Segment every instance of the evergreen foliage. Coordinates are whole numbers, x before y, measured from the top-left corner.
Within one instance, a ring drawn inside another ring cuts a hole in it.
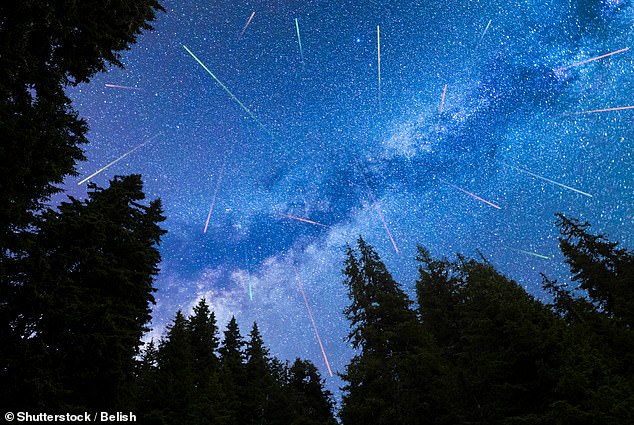
[[[119,52],[130,48],[142,30],[149,30],[157,12],[163,10],[157,0],[114,0],[106,2],[94,0],[49,2],[40,0],[25,0],[13,2],[2,2],[0,8],[0,116],[3,138],[0,148],[0,255],[4,255],[7,248],[16,249],[20,242],[14,238],[16,232],[32,224],[33,214],[49,196],[59,190],[55,185],[61,183],[65,176],[76,174],[75,163],[84,157],[80,146],[88,141],[85,136],[88,129],[84,120],[78,117],[64,91],[67,86],[86,82],[98,72],[105,71],[108,65],[122,66]]]
[[[342,377],[347,382],[340,417],[345,424],[375,424],[414,423],[420,415],[424,415],[432,407],[419,399],[420,387],[428,384],[416,382],[414,372],[424,375],[437,366],[430,341],[423,332],[411,307],[411,302],[389,273],[374,249],[359,237],[358,244],[358,253],[348,248],[345,263],[345,283],[351,303],[344,313],[351,323],[351,330],[348,339],[360,353],[354,356]]]
[[[332,394],[328,391],[324,391],[323,387],[324,383],[319,374],[316,367],[309,361],[297,358],[288,370],[288,389],[291,405],[295,407],[294,415],[295,419],[290,423],[294,425],[327,425],[336,424],[333,415],[333,407]]]
[[[105,190],[90,184],[86,201],[71,198],[53,210],[45,206],[67,176],[76,176],[76,162],[84,159],[81,146],[86,143],[87,123],[79,118],[64,90],[87,81],[110,66],[121,66],[120,51],[128,49],[163,9],[157,0],[57,1],[26,0],[0,3],[0,128],[4,137],[0,146],[0,405],[3,411],[62,413],[133,411],[144,424],[251,424],[333,423],[332,402],[314,365],[304,360],[309,387],[291,386],[289,366],[270,356],[255,323],[245,347],[235,318],[229,324],[221,347],[215,316],[204,299],[200,301],[189,318],[178,312],[158,345],[151,340],[140,353],[141,338],[149,323],[156,275],[160,258],[157,247],[164,232],[158,225],[164,220],[159,200],[143,204],[141,176],[116,177]],[[304,410],[303,402],[316,407]],[[303,413],[314,415],[304,422]]]
[[[201,299],[190,317],[186,318],[178,311],[156,353],[152,342],[148,345],[139,365],[139,399],[143,401],[139,406],[143,423],[166,424],[273,424],[286,425],[290,424],[325,425],[335,424],[331,394],[323,388],[324,383],[314,365],[308,361],[297,360],[292,368],[270,356],[255,322],[245,344],[234,316],[225,329],[222,343],[219,348],[214,316],[205,300]],[[204,332],[196,332],[193,323],[206,323]],[[203,357],[197,357],[200,348],[204,348],[207,354]]]
[[[544,277],[544,288],[553,293],[553,304],[545,305],[530,295],[518,284],[502,275],[491,264],[458,256],[457,261],[435,260],[425,248],[418,248],[419,278],[416,283],[417,319],[413,322],[410,302],[391,277],[373,249],[360,238],[357,253],[349,247],[346,256],[344,274],[351,302],[344,312],[351,323],[350,342],[360,351],[350,362],[343,377],[347,382],[339,415],[344,425],[361,423],[374,424],[391,423],[426,424],[634,424],[634,338],[631,327],[634,254],[601,236],[587,233],[588,225],[558,214],[557,224],[561,231],[560,245],[576,286],[559,284]]]
[[[9,358],[14,361],[31,363],[38,376],[14,384],[14,391],[6,397],[15,397],[18,404],[36,405],[45,400],[48,405],[77,410],[100,407],[124,406],[129,397],[128,389],[133,379],[140,340],[150,319],[154,278],[160,258],[157,246],[164,231],[157,224],[164,220],[159,201],[151,201],[148,207],[138,203],[144,198],[140,175],[114,178],[109,188],[103,190],[91,184],[88,199],[82,202],[72,198],[59,206],[58,210],[48,209],[39,216],[37,233],[30,235],[28,257],[18,264],[22,267],[20,285],[15,286],[13,299],[28,307],[12,318],[12,332],[20,344],[13,348],[22,349]],[[14,368],[10,366],[6,372],[10,375]]]
[[[119,52],[128,49],[142,30],[149,29],[157,11],[163,10],[157,0],[59,1],[25,0],[0,4],[0,193],[0,404],[10,409],[54,407],[77,408],[96,403],[95,385],[103,385],[103,407],[126,401],[135,350],[148,319],[153,269],[158,261],[158,253],[152,246],[160,235],[150,222],[159,216],[159,203],[142,212],[141,206],[126,220],[112,208],[100,216],[95,206],[110,197],[123,207],[131,192],[140,193],[140,178],[122,179],[101,192],[92,186],[90,205],[72,199],[57,211],[45,210],[45,203],[67,176],[76,175],[75,164],[84,157],[80,146],[86,142],[87,125],[73,109],[64,89],[86,81],[110,65],[121,66]],[[129,299],[121,299],[121,293],[129,290]],[[101,249],[107,255],[99,260]],[[131,265],[138,259],[139,267]],[[129,211],[130,204],[121,211]]]

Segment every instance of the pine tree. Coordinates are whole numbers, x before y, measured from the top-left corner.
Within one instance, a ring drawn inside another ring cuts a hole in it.
[[[187,327],[189,333],[193,359],[193,368],[195,372],[194,384],[195,392],[193,396],[193,422],[189,423],[212,424],[217,423],[217,412],[220,407],[220,385],[218,380],[219,362],[216,352],[219,346],[217,334],[218,330],[214,313],[210,311],[209,307],[204,298],[201,298],[198,304],[194,307],[192,316],[188,318]]]
[[[14,386],[20,388],[25,384],[29,394],[21,403],[37,405],[44,399],[48,405],[75,409],[127,407],[132,398],[128,391],[135,372],[135,357],[139,352],[140,340],[149,322],[154,289],[153,283],[160,257],[157,246],[164,232],[158,225],[163,219],[160,201],[151,201],[148,207],[139,203],[144,197],[140,175],[115,178],[106,190],[91,185],[87,200],[81,202],[73,198],[61,204],[58,210],[47,209],[41,216],[38,233],[32,236],[30,255],[24,262],[23,282],[18,293],[25,308],[14,320],[14,330],[18,332],[26,350],[25,357],[39,376],[28,379]],[[32,373],[21,365],[15,373]]]
[[[631,329],[634,316],[634,291],[631,284],[634,278],[634,253],[619,247],[617,243],[611,242],[603,235],[595,235],[588,233],[589,224],[557,214],[557,224],[560,228],[560,247],[571,270],[573,285],[561,284],[544,276],[544,288],[553,294],[553,309],[565,319],[568,325],[565,337],[564,352],[567,361],[563,364],[556,392],[557,400],[549,416],[567,418],[571,421],[590,423],[628,423],[634,421],[634,334]]]
[[[165,406],[161,406],[157,401],[157,394],[162,390],[159,381],[159,352],[153,339],[146,344],[137,367],[136,383],[135,387],[136,391],[136,399],[135,406],[143,423],[154,424],[159,424],[163,423],[161,409]]]
[[[39,216],[51,195],[60,191],[59,186],[68,175],[76,175],[75,163],[84,158],[81,146],[87,142],[86,134],[88,127],[72,108],[65,91],[70,86],[85,82],[110,65],[121,66],[119,52],[130,48],[142,30],[149,29],[157,11],[163,10],[157,0],[56,2],[30,0],[0,3],[0,132],[2,139],[0,146],[0,342],[0,404],[16,409],[19,405],[44,407],[65,397],[51,369],[51,353],[58,354],[60,350],[48,346],[40,339],[31,341],[38,330],[29,318],[36,317],[41,305],[33,299],[42,296],[41,288],[30,285],[32,267],[37,267],[37,245],[35,233],[42,222]]]
[[[84,158],[80,146],[87,141],[85,135],[88,129],[85,122],[78,117],[64,91],[69,86],[86,82],[98,72],[105,71],[109,65],[122,66],[119,52],[130,48],[142,30],[149,30],[157,12],[163,10],[157,0],[141,0],[137,1],[115,0],[106,2],[91,0],[69,3],[33,0],[16,2],[2,2],[0,9],[0,122],[4,142],[0,145],[0,255],[5,256],[5,249],[16,249],[14,234],[33,223],[33,212],[40,209],[44,200],[59,190],[55,185],[61,183],[66,175],[75,175],[75,163]]]
[[[288,390],[290,394],[290,404],[294,409],[294,413],[295,419],[290,423],[293,425],[332,425],[336,424],[333,415],[333,405],[332,394],[328,391],[324,389],[324,381],[321,377],[316,367],[310,361],[297,358],[289,370],[288,375]]]
[[[608,241],[604,235],[593,235],[587,232],[589,226],[587,222],[582,224],[577,219],[568,219],[562,214],[557,214],[558,219],[556,223],[560,228],[561,237],[559,239],[561,251],[564,255],[572,273],[574,281],[579,283],[579,289],[586,292],[591,300],[596,304],[598,310],[607,315],[613,317],[625,326],[630,328],[634,327],[634,270],[634,253],[622,248],[618,248],[618,243]]]
[[[195,394],[195,384],[197,372],[194,367],[194,357],[188,323],[180,310],[176,314],[173,322],[167,329],[167,334],[160,344],[158,352],[158,390],[156,395],[154,405],[160,412],[151,412],[150,417],[159,417],[169,424],[189,424],[194,420],[193,401]]]
[[[219,412],[220,418],[220,423],[227,425],[242,425],[241,419],[244,413],[241,408],[245,386],[244,345],[245,345],[236,320],[233,315],[224,332],[224,338],[221,346],[219,350],[221,362],[220,377],[221,384],[223,391],[223,403],[221,412]]]
[[[428,406],[419,399],[416,378],[420,374],[417,348],[426,344],[415,314],[410,306],[411,302],[391,276],[373,248],[360,238],[358,242],[358,258],[352,249],[348,248],[344,272],[346,279],[344,283],[348,288],[348,295],[352,303],[343,311],[351,323],[351,331],[348,338],[354,348],[361,352],[355,355],[342,376],[347,383],[340,416],[345,425],[372,423],[379,424],[404,423],[418,423]]]
[[[446,347],[454,344],[457,338],[457,323],[456,310],[459,300],[459,281],[452,272],[451,264],[446,260],[435,260],[425,248],[418,246],[418,254],[416,259],[419,263],[418,269],[419,278],[416,282],[416,291],[420,318],[427,330],[433,334],[440,347]]]
[[[265,346],[256,323],[254,323],[246,345],[245,355],[246,359],[245,370],[246,374],[245,387],[245,394],[243,406],[244,415],[242,424],[253,424],[268,423],[270,412],[269,398],[277,389],[272,376],[269,355],[269,351]]]

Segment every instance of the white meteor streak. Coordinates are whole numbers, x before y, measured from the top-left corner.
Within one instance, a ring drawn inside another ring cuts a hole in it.
[[[113,161],[103,167],[84,179],[76,184],[80,185],[84,183],[123,159],[127,156],[149,143],[157,137],[164,133],[160,132],[146,141],[132,149]]]
[[[377,26],[377,58],[378,80],[378,96],[379,112],[381,112],[381,53],[380,32],[380,28],[378,24]]]
[[[488,30],[492,22],[490,19],[484,31],[483,32],[479,41],[479,44],[482,41]]]
[[[143,89],[139,88],[128,86],[119,85],[109,84],[103,84],[108,88],[114,88],[132,90],[141,90]]]
[[[447,88],[447,84],[444,85],[444,86],[442,95],[440,108],[439,113],[442,114],[443,109],[445,101],[446,94]]]
[[[219,187],[221,182],[224,169],[225,168],[226,160],[224,161],[222,165],[216,185],[214,191],[212,200],[206,221],[203,234],[204,233],[206,233],[214,206]]]
[[[500,163],[506,166],[514,169],[520,172],[525,173],[531,176],[542,180],[550,183],[564,188],[575,192],[588,197],[594,197],[590,194],[582,191],[566,185],[536,174],[532,172],[525,169],[501,162]]]
[[[615,107],[601,109],[582,111],[576,112],[572,112],[565,114],[561,115],[563,116],[578,115],[595,113],[599,113],[613,111],[617,111],[630,109],[634,109],[634,105],[629,106]]]

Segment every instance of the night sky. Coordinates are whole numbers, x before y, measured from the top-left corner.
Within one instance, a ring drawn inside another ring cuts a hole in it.
[[[148,198],[162,198],[168,233],[162,243],[152,336],[158,337],[180,308],[187,314],[202,295],[210,302],[222,331],[233,314],[245,335],[256,320],[272,353],[283,359],[310,358],[318,367],[333,392],[342,382],[329,375],[292,267],[297,270],[333,372],[343,371],[353,351],[345,341],[349,326],[341,312],[348,302],[342,273],[345,246],[361,235],[375,247],[393,275],[411,295],[416,277],[416,243],[427,247],[434,256],[454,258],[456,252],[485,258],[541,300],[540,272],[565,280],[570,276],[558,251],[554,212],[590,221],[594,230],[633,247],[634,177],[634,109],[578,114],[573,113],[634,105],[634,4],[628,0],[348,1],[256,1],[246,2],[184,0],[163,2],[166,11],[122,58],[126,69],[115,68],[68,92],[77,110],[90,126],[87,161],[79,165],[80,176],[66,181],[67,194],[83,198],[87,186],[78,182],[146,141],[151,140],[90,180],[103,187],[116,175],[142,173]],[[232,98],[186,50],[185,44],[236,98]],[[377,25],[380,29],[380,92],[379,85]],[[581,64],[576,63],[631,47],[613,55]],[[214,202],[206,233],[204,223]]]

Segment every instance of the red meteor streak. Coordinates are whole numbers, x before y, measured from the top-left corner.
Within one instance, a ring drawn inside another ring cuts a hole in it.
[[[238,38],[239,41],[240,39],[246,30],[254,16],[255,12],[256,11],[253,11],[248,20],[239,37]]]
[[[476,199],[493,207],[497,209],[501,209],[501,207],[478,196],[470,192],[455,185],[444,180],[439,178],[440,181],[454,188],[463,192]]]
[[[295,216],[282,213],[278,213],[280,215],[287,218],[296,220],[304,222],[315,225],[326,227],[330,227],[330,226],[317,222],[308,219]]]
[[[292,265],[293,269],[301,292],[313,327],[323,356],[329,373],[332,378],[333,374],[325,351],[315,323],[313,315],[308,303],[306,295],[300,280],[298,272],[294,264]]]
[[[582,61],[564,67],[558,68],[554,70],[556,72],[565,70],[574,67],[587,63],[600,59],[624,52],[629,50],[629,47],[622,49],[598,56]]]
[[[217,182],[215,188],[214,192],[208,215],[206,221],[204,229],[204,233],[206,233],[215,202],[220,183],[222,179],[223,172],[225,167],[226,161],[222,163],[222,165]]]
[[[385,230],[396,252],[399,253],[399,250],[391,233],[387,225],[387,223],[383,215],[380,210],[378,203],[373,192],[370,187],[365,175],[359,166],[357,159],[354,157],[355,163],[357,169],[362,176],[365,183],[367,189],[373,201],[374,207],[378,214],[383,224]]]

